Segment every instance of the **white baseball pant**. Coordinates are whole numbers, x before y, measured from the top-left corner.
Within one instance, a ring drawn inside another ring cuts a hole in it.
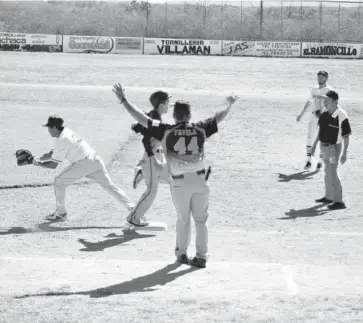
[[[103,187],[106,191],[112,195],[130,211],[134,206],[134,205],[127,195],[118,187],[112,182],[105,165],[102,159],[97,155],[85,158],[72,164],[66,168],[57,176],[56,175],[54,185],[55,191],[57,212],[61,214],[66,213],[65,200],[65,192],[67,187],[79,179],[86,177],[93,180]]]
[[[161,149],[154,150],[154,157],[162,164],[162,169],[159,169],[153,159],[148,157],[145,152],[142,160],[138,163],[138,167],[141,167],[142,171],[143,178],[146,185],[146,189],[143,193],[139,200],[131,211],[130,216],[137,223],[145,214],[149,210],[155,199],[157,194],[159,182],[164,183],[170,183],[169,174],[167,166],[165,157]]]
[[[184,174],[184,178],[178,179],[172,179],[171,184],[171,194],[177,213],[178,218],[176,228],[176,243],[175,254],[177,257],[183,254],[187,254],[187,250],[189,246],[191,237],[191,225],[190,220],[192,215],[195,223],[196,235],[196,257],[206,259],[208,250],[208,229],[207,222],[208,218],[209,194],[210,190],[204,174],[193,173]]]

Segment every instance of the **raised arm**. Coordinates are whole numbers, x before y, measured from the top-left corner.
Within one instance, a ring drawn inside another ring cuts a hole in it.
[[[236,95],[230,95],[226,97],[227,102],[227,106],[222,110],[216,113],[215,116],[216,122],[219,123],[227,116],[232,106],[236,101],[239,97]]]
[[[143,111],[133,105],[126,99],[124,91],[120,83],[114,85],[113,91],[116,95],[120,102],[133,118],[143,126],[148,129],[148,120],[152,121],[152,119],[147,116]]]

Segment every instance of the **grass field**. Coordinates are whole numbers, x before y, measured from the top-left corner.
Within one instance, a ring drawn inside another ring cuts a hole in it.
[[[175,213],[168,187],[161,184],[156,201],[148,215],[151,220],[167,222],[169,231],[124,234],[122,230],[127,212],[94,183],[74,185],[67,190],[69,221],[49,225],[43,218],[54,210],[53,188],[49,186],[0,190],[0,322],[213,322],[281,323],[302,322],[363,322],[363,203],[362,199],[363,111],[361,105],[362,61],[311,59],[277,59],[253,58],[84,55],[20,53],[0,53],[0,159],[0,187],[50,183],[58,171],[16,166],[14,152],[20,148],[28,148],[38,155],[52,148],[52,140],[41,124],[54,112],[63,115],[67,124],[94,146],[107,163],[113,179],[136,201],[144,189],[143,183],[136,191],[131,186],[134,166],[142,153],[140,138],[130,133],[132,120],[122,109],[111,90],[115,81],[126,85],[129,100],[148,110],[148,96],[154,90],[165,87],[175,99],[185,99],[192,103],[194,121],[214,114],[223,102],[225,95],[233,91],[242,96],[215,135],[206,146],[208,165],[212,165],[210,211],[210,255],[206,270],[196,270],[174,263]],[[329,83],[340,93],[342,106],[349,114],[353,131],[347,163],[340,167],[347,210],[333,211],[313,201],[323,195],[323,172],[303,172],[308,115],[298,125],[295,120],[304,103],[320,69],[327,69],[331,75]],[[190,257],[195,252],[192,238]]]

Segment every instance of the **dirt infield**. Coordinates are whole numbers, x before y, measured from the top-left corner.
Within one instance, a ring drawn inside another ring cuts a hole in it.
[[[84,136],[106,160],[113,179],[136,201],[144,189],[143,183],[136,191],[131,187],[133,168],[142,153],[140,138],[130,133],[132,120],[120,107],[110,89],[118,81],[126,86],[129,100],[148,110],[148,96],[154,90],[165,87],[173,97],[191,101],[194,121],[212,115],[219,109],[230,90],[240,94],[241,98],[206,146],[208,166],[212,164],[210,214],[210,256],[206,270],[195,270],[174,264],[175,214],[168,186],[161,185],[156,201],[149,213],[149,219],[168,222],[168,232],[122,233],[127,212],[94,183],[75,185],[67,190],[69,221],[50,225],[43,220],[54,208],[53,187],[45,186],[0,190],[0,322],[265,322],[330,322],[363,322],[363,255],[361,251],[363,242],[362,162],[363,114],[360,92],[363,79],[360,72],[363,62],[305,59],[275,59],[204,57],[150,57],[17,53],[0,53],[0,120],[1,156],[0,185],[8,186],[51,183],[57,171],[15,166],[15,149],[27,148],[39,155],[52,147],[52,140],[41,125],[53,111],[62,114],[69,126]],[[340,167],[347,209],[333,212],[313,201],[323,195],[323,172],[303,171],[307,115],[299,125],[294,121],[304,104],[319,69],[327,69],[331,76],[329,83],[340,93],[342,106],[348,112],[353,130],[346,164]],[[192,239],[190,255],[195,251]]]

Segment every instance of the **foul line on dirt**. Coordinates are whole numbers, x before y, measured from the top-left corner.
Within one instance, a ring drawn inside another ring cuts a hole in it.
[[[283,274],[284,272],[284,277],[287,289],[289,294],[292,295],[297,295],[299,292],[299,288],[295,282],[294,280],[291,266],[287,265],[283,265],[282,268]]]

